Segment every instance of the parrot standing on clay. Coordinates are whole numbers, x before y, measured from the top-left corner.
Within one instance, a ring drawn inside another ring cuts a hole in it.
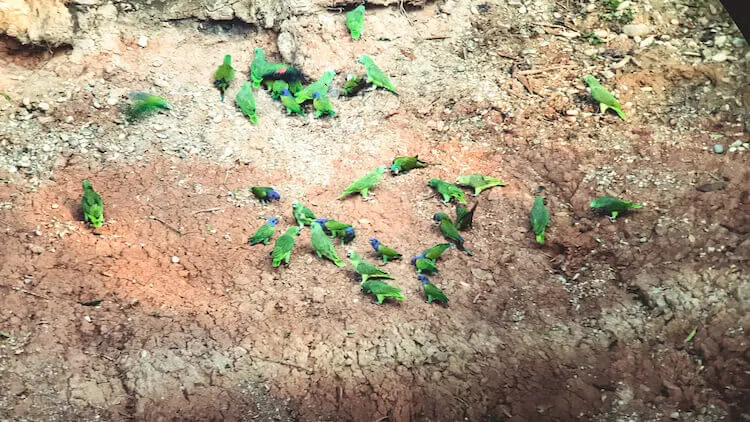
[[[332,71],[326,71],[319,79],[301,90],[296,95],[296,101],[299,105],[305,102],[305,101],[312,100],[315,92],[319,92],[321,96],[325,96],[336,73]]]
[[[435,265],[435,261],[425,258],[419,258],[415,257],[412,261],[413,265],[415,265],[417,273],[428,273],[430,274],[435,273],[439,273],[439,271]]]
[[[429,186],[437,190],[437,191],[442,197],[444,203],[447,203],[454,199],[463,204],[467,204],[464,196],[464,192],[459,187],[455,185],[436,178],[433,178],[428,181],[428,186]]]
[[[272,99],[279,100],[281,97],[283,90],[289,89],[289,85],[286,81],[280,80],[272,80],[268,82],[269,92]]]
[[[363,4],[357,7],[346,14],[346,25],[349,30],[351,35],[354,40],[359,39],[362,33],[364,21],[365,8]]]
[[[466,230],[472,228],[473,220],[473,216],[478,204],[476,201],[470,209],[461,205],[457,205],[456,210],[456,220],[455,224],[458,230]]]
[[[545,231],[550,219],[548,209],[544,206],[545,198],[541,196],[535,196],[534,203],[530,213],[530,221],[532,229],[536,237],[536,241],[541,244],[544,244],[545,240]]]
[[[448,249],[454,245],[451,243],[445,243],[441,244],[438,244],[426,250],[422,253],[414,257],[411,262],[414,266],[417,259],[424,258],[435,261]]]
[[[216,88],[218,88],[221,94],[221,100],[224,101],[225,93],[230,83],[234,78],[235,73],[234,69],[231,65],[232,58],[231,55],[225,55],[224,59],[223,64],[219,66],[214,75],[215,80],[214,84]]]
[[[262,243],[266,246],[269,242],[275,231],[275,227],[279,222],[278,218],[274,217],[268,219],[266,224],[262,225],[248,241],[251,246]]]
[[[589,75],[584,78],[584,80],[587,84],[589,86],[592,97],[599,103],[601,113],[606,113],[606,109],[612,109],[617,113],[622,120],[626,120],[626,116],[622,110],[619,101],[605,88],[601,84],[594,76]]]
[[[591,201],[590,208],[610,214],[610,220],[614,222],[619,213],[628,211],[630,209],[639,209],[643,207],[641,205],[608,196],[602,196]]]
[[[314,117],[317,118],[328,116],[335,117],[336,114],[333,109],[329,97],[323,96],[318,92],[313,92],[313,104],[315,111]]]
[[[342,95],[349,97],[356,95],[359,91],[363,89],[367,84],[365,77],[357,76],[350,74],[346,74],[346,81],[342,90]]]
[[[438,302],[447,303],[448,299],[446,295],[440,289],[430,282],[427,276],[423,274],[419,274],[418,279],[421,283],[428,303],[432,303],[434,301]]]
[[[388,262],[389,259],[398,259],[402,257],[402,255],[398,253],[393,249],[379,242],[376,238],[373,237],[368,240],[376,253],[376,255],[382,259],[384,264]]]
[[[355,251],[352,251],[346,254],[355,270],[362,278],[361,282],[364,283],[370,278],[394,279],[394,277],[387,273],[381,270],[376,266],[364,261]]]
[[[472,187],[474,190],[474,196],[478,196],[482,191],[495,186],[503,186],[508,184],[496,178],[479,174],[468,174],[470,175],[459,176],[456,183],[460,186]]]
[[[459,234],[458,230],[452,221],[449,216],[442,212],[437,212],[433,217],[434,220],[440,223],[440,229],[444,237],[457,245],[457,248],[471,256],[473,254],[464,247],[464,241],[463,237]]]
[[[251,78],[254,88],[259,88],[264,79],[279,80],[283,80],[287,82],[298,82],[302,75],[300,71],[292,66],[284,64],[272,63],[267,62],[263,50],[257,47],[254,51],[254,58],[251,64]]]
[[[259,88],[263,80],[263,72],[264,68],[267,64],[267,62],[262,48],[255,48],[254,53],[254,58],[251,64],[251,68],[250,70],[252,83],[254,88]]]
[[[335,220],[322,218],[314,219],[321,225],[327,235],[329,235],[341,239],[342,244],[351,242],[354,238],[356,234],[354,228],[349,224],[343,223]]]
[[[236,102],[241,110],[249,119],[253,124],[257,124],[258,120],[256,112],[256,105],[254,96],[252,90],[252,86],[251,82],[245,82],[242,86],[236,96]]]
[[[314,213],[307,207],[296,201],[292,202],[292,208],[293,216],[301,229],[304,225],[310,226],[313,221],[315,221],[316,217]]]
[[[366,293],[370,293],[376,296],[377,303],[381,305],[385,298],[391,297],[399,301],[403,301],[406,298],[401,294],[402,290],[399,288],[378,280],[369,280],[366,282],[361,283],[361,290]]]
[[[313,221],[311,224],[311,242],[313,248],[319,259],[320,258],[324,257],[330,260],[339,267],[347,266],[338,256],[333,244],[330,239],[323,230],[322,226],[318,223]]]
[[[287,115],[294,113],[300,115],[305,116],[305,114],[302,110],[301,106],[295,100],[295,98],[288,89],[283,89],[281,94],[281,98],[282,104],[286,107]]]
[[[348,195],[355,193],[360,193],[364,200],[367,200],[369,191],[381,180],[386,169],[386,166],[379,166],[374,170],[354,182],[348,187],[344,191],[337,199],[341,199]]]
[[[132,101],[126,111],[126,116],[128,120],[133,121],[152,114],[160,110],[168,110],[172,108],[169,102],[167,102],[164,98],[143,92],[131,92],[129,95]]]
[[[90,181],[85,179],[82,183],[83,188],[82,205],[84,216],[84,221],[89,223],[92,227],[97,228],[103,224],[103,202],[101,196],[94,190]]]
[[[365,66],[367,76],[366,81],[375,85],[386,89],[397,95],[399,94],[388,78],[375,63],[371,57],[365,54],[358,56],[357,61]]]
[[[280,195],[277,191],[270,187],[255,186],[250,188],[251,191],[256,198],[260,200],[261,203],[266,203],[272,200],[280,200]]]
[[[273,260],[273,267],[278,267],[282,261],[288,264],[290,259],[292,249],[295,243],[295,236],[299,235],[299,227],[294,226],[287,229],[283,235],[276,240],[273,251],[270,254]]]
[[[390,171],[392,175],[396,175],[407,172],[413,169],[427,167],[429,164],[420,160],[419,160],[418,156],[410,157],[412,156],[403,156],[394,158],[391,166]]]

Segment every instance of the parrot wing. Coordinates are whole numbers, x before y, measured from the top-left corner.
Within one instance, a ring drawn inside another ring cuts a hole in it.
[[[254,96],[252,90],[252,82],[247,82],[242,85],[240,90],[236,96],[236,102],[241,110],[249,119],[253,124],[257,124],[258,121],[256,111],[256,105]]]
[[[544,197],[538,196],[535,199],[530,215],[530,220],[532,228],[536,236],[537,242],[543,244],[545,240],[545,231],[549,221],[549,213],[544,204]]]

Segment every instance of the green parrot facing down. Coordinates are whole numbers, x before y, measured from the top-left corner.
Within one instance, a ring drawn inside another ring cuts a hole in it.
[[[496,178],[479,174],[468,174],[470,175],[459,176],[456,183],[460,186],[472,187],[474,190],[474,196],[478,196],[482,191],[495,186],[503,186],[508,184]]]
[[[474,255],[464,247],[464,239],[460,235],[457,228],[452,221],[449,216],[442,212],[437,212],[433,217],[434,220],[440,223],[439,225],[441,232],[445,238],[456,244],[458,249],[470,255]]]
[[[355,251],[352,251],[347,254],[351,263],[355,270],[362,278],[361,283],[367,282],[369,278],[395,279],[394,277],[371,264],[364,261]]]
[[[418,273],[430,273],[428,274],[436,273],[440,273],[435,264],[435,261],[430,259],[424,258],[419,258],[415,257],[412,262],[415,266]]]
[[[255,186],[250,188],[251,191],[256,198],[260,200],[261,203],[266,203],[272,200],[280,200],[280,195],[277,191],[270,187]]]
[[[357,76],[350,74],[346,74],[346,81],[342,90],[342,95],[349,97],[356,95],[359,91],[363,89],[367,84],[365,77]]]
[[[544,244],[545,240],[545,231],[550,219],[548,211],[544,204],[545,198],[541,196],[535,196],[534,203],[530,213],[530,222],[534,233],[536,237],[536,241],[541,244]]]
[[[390,171],[392,175],[396,175],[407,172],[413,169],[427,167],[429,164],[420,160],[419,160],[418,156],[410,157],[412,156],[403,156],[394,158],[391,166]]]
[[[304,225],[310,226],[311,224],[316,218],[315,214],[307,207],[301,204],[300,202],[294,201],[292,204],[292,208],[293,216],[301,229]]]
[[[374,170],[354,182],[348,187],[344,191],[337,199],[341,199],[350,194],[355,193],[360,193],[363,199],[367,200],[369,191],[381,180],[386,168],[383,166],[379,166]]]
[[[599,102],[601,113],[606,113],[606,109],[612,109],[617,113],[622,120],[626,120],[626,116],[622,110],[619,101],[605,88],[601,84],[594,76],[589,75],[589,76],[584,77],[584,80],[590,88],[591,94],[595,101]]]
[[[83,188],[82,207],[84,214],[84,221],[89,223],[92,227],[97,228],[103,224],[103,202],[101,196],[94,190],[90,181],[85,179],[82,183]]]
[[[317,118],[327,116],[335,117],[336,114],[333,109],[329,98],[323,96],[318,92],[313,92],[313,105],[316,111],[314,117]]]
[[[326,71],[319,79],[296,93],[296,101],[299,105],[305,102],[305,101],[312,100],[315,92],[319,92],[321,96],[325,96],[336,73],[332,71]]]
[[[619,213],[625,212],[631,209],[638,209],[642,208],[642,205],[636,204],[616,198],[608,196],[602,196],[591,201],[590,208],[603,212],[611,214],[609,218],[614,222]]]
[[[467,204],[464,196],[464,192],[459,187],[455,185],[436,178],[433,178],[428,181],[429,186],[436,189],[443,198],[443,202],[447,203],[454,199],[463,204]]]
[[[414,261],[419,258],[425,258],[430,260],[435,261],[448,249],[455,245],[452,243],[441,243],[443,244],[438,244],[426,250],[421,254],[412,259],[412,264],[414,264]]]
[[[268,82],[269,90],[270,95],[272,99],[280,99],[282,94],[283,90],[289,89],[289,85],[286,81],[282,80],[271,80],[267,81],[264,81],[264,83]]]
[[[320,224],[321,224],[326,234],[341,239],[342,245],[352,241],[356,235],[354,228],[349,224],[330,219],[322,218],[318,218],[314,220]]]
[[[295,236],[299,235],[299,227],[294,226],[287,229],[283,235],[276,240],[273,251],[270,254],[273,260],[273,267],[278,267],[282,261],[288,264],[290,259],[292,249],[295,243]]]
[[[224,59],[223,64],[219,66],[215,73],[214,78],[215,79],[214,84],[216,88],[218,88],[221,94],[221,100],[224,101],[225,92],[229,86],[230,82],[234,79],[234,69],[231,65],[232,58],[231,55],[225,55]]]
[[[427,276],[423,274],[419,274],[418,279],[421,283],[428,303],[432,303],[434,301],[438,302],[447,303],[448,299],[446,295],[440,289],[430,282]]]
[[[365,54],[358,56],[357,61],[365,66],[367,76],[366,81],[375,85],[386,89],[397,95],[399,94],[388,78],[375,63],[371,57]]]
[[[357,7],[346,14],[346,25],[349,30],[351,35],[353,39],[359,39],[362,33],[364,21],[365,8],[363,4]]]
[[[268,244],[275,231],[275,226],[279,222],[278,218],[274,217],[269,219],[268,219],[267,223],[261,226],[255,233],[248,241],[251,246],[256,244],[263,243],[264,245]]]
[[[312,246],[319,259],[324,257],[330,260],[336,265],[340,267],[347,266],[338,256],[333,244],[330,239],[325,233],[321,225],[317,222],[313,221],[311,224],[311,240]]]
[[[300,115],[305,116],[305,114],[302,110],[301,105],[296,102],[294,97],[288,89],[283,89],[281,94],[281,98],[282,104],[286,107],[287,115],[294,113]]]
[[[256,112],[256,105],[254,96],[252,90],[252,86],[251,82],[245,82],[242,86],[236,96],[236,102],[241,110],[249,119],[253,124],[257,124],[258,120]]]
[[[393,249],[379,242],[376,238],[373,237],[368,240],[375,251],[377,256],[383,260],[383,263],[387,263],[389,259],[398,259],[402,257],[402,255],[398,253]]]
[[[399,288],[378,280],[368,280],[368,281],[361,283],[361,290],[366,293],[370,293],[376,296],[377,303],[381,305],[385,298],[391,297],[399,301],[403,301],[406,298],[401,294],[402,290]]]
[[[172,108],[169,102],[167,102],[164,98],[143,92],[131,92],[129,95],[132,101],[127,108],[126,112],[126,116],[129,121],[133,121],[138,119],[155,113],[160,110],[168,110]]]
[[[473,216],[478,204],[476,201],[470,209],[461,205],[457,205],[456,210],[456,227],[460,230],[466,230],[472,228],[473,220]]]
[[[265,57],[264,52],[262,48],[255,48],[254,53],[254,58],[251,64],[251,78],[254,88],[258,88],[263,80],[263,71],[266,65],[268,64]]]
[[[272,63],[267,62],[263,50],[257,47],[254,51],[254,58],[251,64],[251,78],[254,88],[258,88],[264,79],[281,80],[288,82],[298,81],[301,77],[300,71],[292,66],[286,64]]]

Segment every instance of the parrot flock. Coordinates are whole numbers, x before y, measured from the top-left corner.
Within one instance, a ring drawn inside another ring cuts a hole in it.
[[[235,98],[238,109],[254,124],[259,124],[254,91],[263,85],[271,98],[280,101],[287,115],[306,115],[302,105],[311,100],[316,118],[337,116],[327,95],[336,74],[331,70],[324,72],[319,78],[305,87],[302,72],[290,64],[268,62],[262,48],[255,48],[254,57],[250,65],[249,79],[240,86]],[[489,188],[508,184],[497,178],[480,174],[460,175],[454,184],[437,178],[428,179],[427,185],[435,190],[444,204],[456,202],[456,220],[443,212],[434,213],[433,219],[447,243],[436,244],[411,259],[427,302],[448,303],[448,296],[427,277],[440,274],[437,263],[442,254],[453,247],[469,256],[474,256],[465,246],[465,240],[460,232],[471,230],[478,201],[469,206],[463,188],[472,188],[474,198]],[[312,210],[295,200],[292,204],[292,215],[297,224],[286,229],[276,240],[269,254],[274,268],[279,267],[282,263],[289,264],[296,240],[306,225],[310,227],[310,241],[312,249],[319,259],[325,259],[340,267],[347,267],[346,262],[340,258],[332,239],[339,239],[342,246],[355,239],[356,231],[352,225],[329,218],[318,218]],[[354,270],[361,278],[360,288],[363,292],[374,296],[378,304],[389,298],[399,301],[406,300],[401,289],[384,281],[395,278],[380,267],[368,262],[354,250],[345,254]],[[368,54],[361,54],[355,60],[365,67],[362,75],[347,74],[340,93],[350,98],[369,85],[382,88],[398,96],[398,92],[388,77]],[[130,93],[131,101],[125,116],[132,121],[173,107],[163,98],[143,92]],[[94,190],[90,181],[84,179],[82,203],[84,221],[95,229],[105,224],[102,197]],[[359,193],[365,201],[370,200],[369,194],[382,179],[388,167],[381,165],[350,184],[336,199],[340,200]],[[538,244],[545,244],[545,232],[550,222],[550,215],[545,205],[545,198],[536,194],[529,216],[530,226]],[[592,76],[586,76],[584,80],[603,114],[610,109],[616,112],[621,119],[627,119],[617,99]],[[620,214],[643,206],[604,195],[591,201],[590,208],[597,212],[609,214],[611,222]],[[214,86],[219,90],[221,102],[236,77],[231,56],[227,54],[214,74]],[[266,221],[248,240],[249,245],[268,245],[276,232],[276,227],[280,221],[278,217],[264,217]],[[395,176],[432,165],[414,156],[394,157],[390,169],[391,176]],[[353,40],[360,39],[364,31],[365,5],[360,5],[346,14],[345,23]],[[384,266],[390,261],[401,259],[403,255],[372,236],[368,242]],[[249,191],[263,204],[280,200],[280,194],[272,187],[253,186]]]

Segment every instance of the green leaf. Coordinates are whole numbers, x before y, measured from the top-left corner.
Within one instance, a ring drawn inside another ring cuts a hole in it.
[[[698,327],[697,327],[693,329],[689,335],[685,338],[684,343],[687,343],[691,341],[694,337],[697,332]]]
[[[10,95],[4,92],[0,92],[0,96],[4,97],[8,102],[12,101]]]
[[[356,333],[356,330],[352,330],[348,329],[350,330],[344,330],[344,333],[348,335],[352,335]]]
[[[11,337],[10,333],[2,331],[0,333],[0,337],[9,338]]]

